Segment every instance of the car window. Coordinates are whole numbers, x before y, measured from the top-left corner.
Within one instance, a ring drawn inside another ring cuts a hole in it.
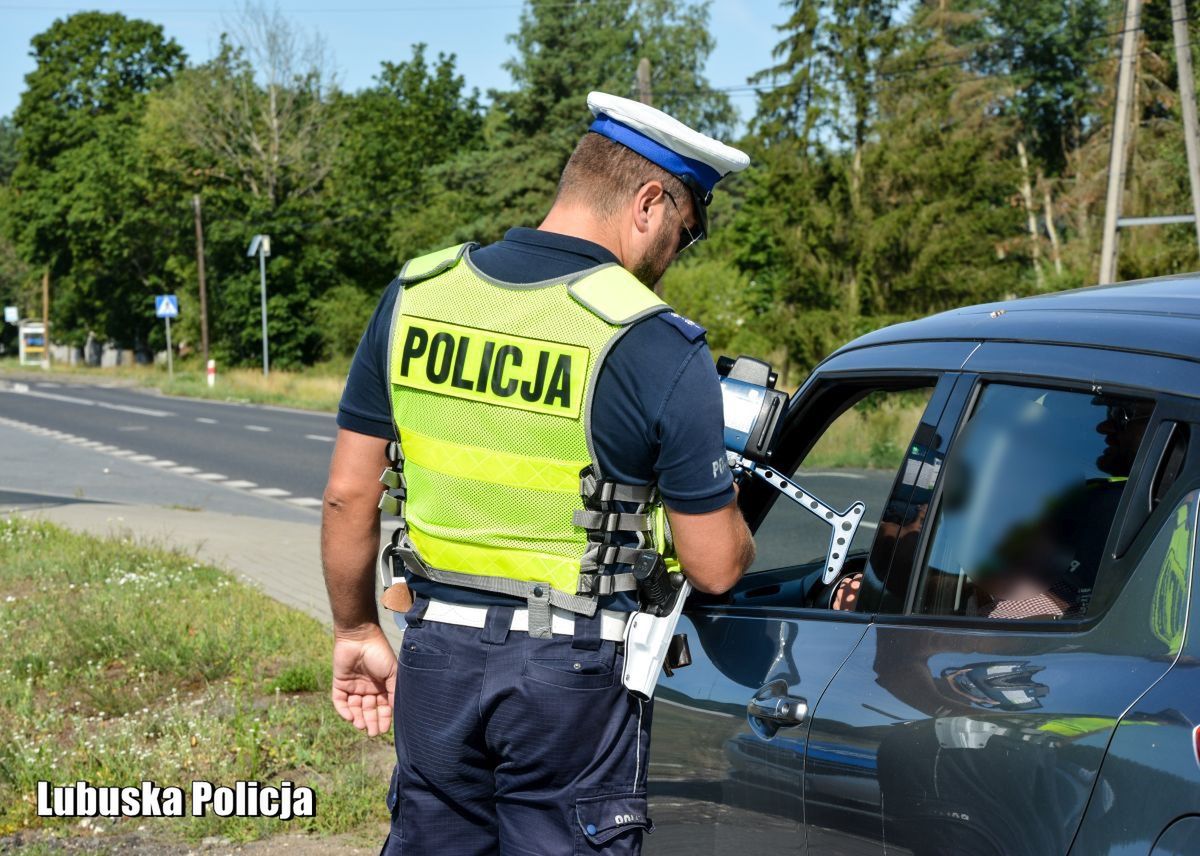
[[[847,553],[842,575],[861,570],[901,463],[905,460],[916,428],[932,395],[932,385],[900,390],[848,390],[850,405],[827,427],[798,466],[787,474],[812,494],[841,512],[857,501],[865,502],[866,512]],[[794,568],[793,578],[808,575],[812,584],[804,589],[812,595],[819,589],[824,557],[830,542],[830,526],[789,500],[777,498],[756,532],[757,558],[749,573]],[[794,605],[817,605],[811,602]]]
[[[920,574],[913,611],[922,614],[982,618],[1048,620],[1086,617],[1106,542],[1153,409],[1153,402],[1126,397],[991,383],[982,389],[972,415],[954,445],[945,467],[944,480]]]

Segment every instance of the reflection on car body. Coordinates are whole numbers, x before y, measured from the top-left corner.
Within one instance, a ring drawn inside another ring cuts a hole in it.
[[[1200,720],[1200,611],[1188,609],[1194,586],[1200,472],[1200,278],[1180,277],[961,310],[870,334],[840,350],[817,368],[790,404],[772,465],[836,509],[860,500],[868,508],[836,580],[822,580],[828,530],[761,485],[743,484],[741,502],[760,545],[760,560],[727,597],[693,596],[678,627],[689,636],[694,663],[660,684],[649,777],[656,831],[645,847],[650,854],[728,853],[760,846],[782,853],[1091,854],[1132,847],[1141,853],[1182,853],[1200,840],[1200,825],[1178,820],[1200,813],[1200,771],[1195,734]],[[869,459],[838,459],[830,437],[873,436]]]

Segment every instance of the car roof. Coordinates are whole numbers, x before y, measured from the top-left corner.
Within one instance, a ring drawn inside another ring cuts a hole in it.
[[[1070,345],[1163,355],[1200,362],[1200,272],[1072,290],[956,309],[917,320],[886,327],[863,336],[840,348],[836,353],[887,344],[935,341],[999,341]]]

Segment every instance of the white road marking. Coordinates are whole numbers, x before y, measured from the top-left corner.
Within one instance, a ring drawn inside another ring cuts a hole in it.
[[[58,383],[50,382],[38,382],[37,386],[44,388],[60,388],[62,385]]]
[[[319,508],[323,506],[323,500],[312,497],[293,497],[290,491],[274,487],[258,488],[256,483],[246,480],[227,480],[226,475],[210,472],[199,472],[196,467],[178,465],[174,460],[162,459],[121,448],[60,431],[54,431],[0,416],[0,425],[7,425],[60,440],[133,462],[145,464],[180,475],[187,476],[236,489],[243,489],[265,498],[280,499],[300,507]],[[309,435],[312,439],[328,441],[333,439],[319,435]],[[250,430],[271,431],[261,426],[246,426]]]
[[[99,401],[74,396],[30,390],[23,384],[14,384],[11,391],[20,394],[77,405],[95,407],[159,418],[176,415],[171,412]]]
[[[871,530],[877,529],[877,523],[864,521],[859,523],[859,528]]]
[[[217,424],[217,420],[205,417],[196,417],[195,421],[205,424]]]
[[[130,432],[143,431],[147,430],[147,426],[141,425],[131,425],[127,426],[122,426],[117,429],[125,432]]]
[[[333,442],[335,438],[327,436],[318,435],[312,434],[306,434],[304,438],[316,441],[329,442]]]

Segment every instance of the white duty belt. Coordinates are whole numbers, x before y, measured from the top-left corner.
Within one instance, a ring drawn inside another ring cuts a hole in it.
[[[457,604],[431,599],[422,616],[422,620],[479,628],[485,627],[489,607]],[[600,610],[600,635],[604,641],[623,642],[626,624],[631,613],[608,610]],[[551,632],[556,635],[573,636],[575,631],[576,614],[565,609],[551,607]],[[517,607],[513,612],[510,631],[529,632],[529,609]]]

